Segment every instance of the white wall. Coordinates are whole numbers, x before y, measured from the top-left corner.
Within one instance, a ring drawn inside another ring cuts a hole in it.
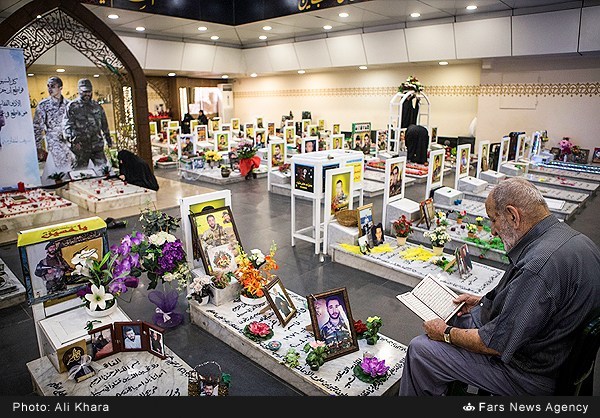
[[[235,114],[242,122],[252,120],[257,116],[262,116],[267,120],[277,122],[278,127],[282,115],[293,112],[295,120],[300,120],[302,110],[311,111],[313,120],[324,119],[328,129],[334,123],[341,123],[341,130],[351,130],[352,122],[372,122],[373,129],[384,128],[389,121],[390,111],[389,103],[399,85],[413,74],[426,86],[437,86],[458,85],[475,86],[479,85],[479,63],[465,65],[458,65],[442,67],[435,65],[398,65],[395,69],[342,70],[325,72],[261,77],[234,80]],[[467,135],[470,123],[477,114],[477,95],[446,95],[430,94],[426,92],[431,104],[430,118],[430,126],[438,126],[438,134],[448,136]]]

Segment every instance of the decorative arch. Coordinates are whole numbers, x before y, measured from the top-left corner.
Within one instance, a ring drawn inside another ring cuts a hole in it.
[[[23,49],[25,64],[28,67],[47,51],[61,42],[66,42],[86,57],[109,78],[113,95],[118,149],[128,149],[137,154],[153,168],[148,119],[147,86],[146,77],[136,58],[116,34],[101,20],[76,0],[47,0],[43,2],[35,1],[27,4],[0,23],[0,45]]]
[[[165,109],[173,109],[170,97],[169,90],[169,85],[168,81],[163,77],[147,77],[147,81],[150,86],[155,90],[162,100],[165,105]]]

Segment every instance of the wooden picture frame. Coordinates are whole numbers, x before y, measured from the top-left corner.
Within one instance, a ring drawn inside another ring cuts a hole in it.
[[[196,247],[198,251],[206,273],[211,275],[215,268],[228,272],[234,271],[237,267],[235,259],[239,254],[240,248],[243,248],[240,239],[230,206],[225,206],[218,208],[204,210],[200,213],[190,214],[192,226],[192,239],[197,242]]]
[[[307,296],[308,307],[310,314],[312,328],[316,341],[323,341],[329,347],[329,351],[324,361],[327,361],[359,350],[358,341],[351,312],[348,296],[346,288],[338,288],[316,294],[311,294]],[[336,324],[332,325],[332,321],[340,321]],[[336,332],[330,332],[335,328]]]
[[[592,155],[592,159],[591,162],[594,163],[600,163],[600,147],[596,147],[595,149],[594,147],[594,151]]]
[[[473,267],[470,255],[467,244],[464,244],[456,248],[455,253],[455,258],[459,274],[462,279],[466,278],[472,271]]]
[[[430,229],[433,220],[435,216],[435,211],[432,198],[428,198],[422,201],[421,201],[419,205],[420,209],[421,217],[417,226],[424,220],[427,228]]]
[[[119,322],[114,322],[114,331],[115,339],[117,342],[118,351],[128,352],[139,351],[146,351],[143,342],[144,337],[143,330],[143,325],[142,321],[121,321]]]
[[[149,352],[158,357],[164,359],[167,357],[165,347],[164,329],[155,325],[144,322],[143,325],[143,331],[147,344],[143,344]]]
[[[584,164],[588,164],[590,150],[588,149],[584,149],[580,148],[578,153],[576,154],[571,154],[572,158],[572,161],[575,163]]]
[[[91,340],[91,354],[92,360],[98,360],[118,352],[119,347],[116,340],[112,323],[93,329],[88,332]]]
[[[285,327],[297,312],[297,310],[292,300],[283,284],[278,276],[276,276],[266,284],[263,291],[269,304],[275,313],[282,327]]]

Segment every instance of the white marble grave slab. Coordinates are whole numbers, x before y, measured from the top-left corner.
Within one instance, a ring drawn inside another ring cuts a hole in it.
[[[193,369],[165,345],[166,358],[162,359],[148,352],[120,352],[91,363],[92,368],[96,371],[95,375],[78,383],[68,379],[68,373],[58,373],[46,355],[42,357],[27,363],[27,368],[32,378],[35,391],[42,396],[188,396],[188,373]]]
[[[534,183],[542,184],[551,187],[556,187],[565,190],[572,190],[590,193],[595,193],[600,184],[591,182],[580,181],[575,179],[538,174],[530,173],[523,176],[525,178]]]
[[[269,173],[271,185],[272,184],[290,184],[291,182],[291,173],[289,172],[286,174],[282,173],[278,171],[272,171]]]
[[[363,179],[363,192],[365,197],[371,197],[382,196],[384,193],[384,183],[377,181],[367,179]]]
[[[68,189],[64,190],[65,197],[91,212],[97,213],[125,207],[139,206],[141,207],[145,206],[150,202],[156,202],[156,191],[131,184],[127,184],[119,179],[114,179],[94,178],[69,183]]]
[[[328,244],[330,248],[334,244],[346,243],[352,245],[358,245],[358,236],[359,232],[357,226],[351,227],[344,226],[340,224],[336,221],[328,223]]]
[[[239,171],[235,171],[231,173],[229,177],[223,177],[221,174],[221,170],[217,168],[218,169],[208,169],[200,171],[198,180],[214,184],[220,184],[222,185],[245,181],[245,177],[241,175]],[[254,170],[258,178],[266,178],[268,174],[267,165],[261,164],[259,168]]]
[[[480,179],[486,181],[490,184],[497,184],[502,180],[506,178],[506,175],[492,170],[488,170],[480,173]]]
[[[431,251],[431,247],[409,242],[404,246],[398,247],[395,239],[386,235],[385,242],[396,248],[393,252],[381,253],[370,253],[366,255],[352,253],[338,245],[333,247],[333,261],[343,264],[413,287],[424,277],[428,274],[432,274],[445,284],[460,293],[469,293],[477,295],[483,295],[495,288],[505,271],[473,261],[473,269],[471,275],[463,279],[456,271],[451,273],[445,272],[439,267],[429,261],[409,260],[402,258],[400,252],[410,248],[422,247]],[[400,273],[394,275],[390,272]]]
[[[420,217],[420,208],[419,203],[407,198],[403,198],[392,202],[386,206],[386,218],[384,227],[384,231],[392,236],[392,222],[404,215],[411,221],[417,221]]]
[[[458,190],[465,192],[473,192],[475,193],[484,191],[489,184],[488,182],[471,176],[468,176],[463,178],[459,179],[458,184]]]
[[[439,188],[434,191],[434,202],[444,205],[451,206],[457,200],[463,199],[464,193],[456,189],[444,186],[444,187]]]
[[[565,190],[549,187],[545,187],[539,184],[535,185],[544,197],[554,199],[581,204],[585,202],[590,196],[590,194],[578,192],[570,190]],[[483,191],[479,192],[464,191],[466,198],[481,201],[485,201],[491,190],[493,189],[494,185],[488,185]]]
[[[571,169],[555,167],[550,167],[542,165],[536,164],[531,164],[528,172],[535,174],[540,174],[548,176],[555,176],[578,179],[583,181],[600,183],[600,174],[582,171],[576,171]]]
[[[302,349],[305,344],[314,340],[313,334],[306,330],[306,326],[311,324],[310,314],[305,303],[306,298],[287,290],[298,312],[285,327],[281,326],[275,314],[271,309],[261,312],[268,305],[267,301],[258,305],[247,305],[237,299],[217,307],[211,304],[201,305],[194,300],[190,301],[191,322],[209,332],[249,358],[267,369],[297,389],[310,396],[325,395],[343,396],[396,395],[403,368],[406,346],[381,334],[376,345],[368,345],[364,339],[358,340],[359,350],[327,361],[315,372],[305,363],[306,355]],[[352,370],[354,366],[360,362],[365,351],[369,352],[379,359],[385,359],[386,365],[390,366],[388,380],[378,384],[364,383],[354,376]],[[259,321],[267,323],[272,327],[274,335],[270,340],[259,342],[252,341],[243,334],[244,327],[252,321]],[[289,348],[294,348],[300,354],[299,365],[293,368],[281,363]],[[266,345],[273,340],[282,342],[280,350],[270,351]],[[349,295],[350,302],[353,295]]]

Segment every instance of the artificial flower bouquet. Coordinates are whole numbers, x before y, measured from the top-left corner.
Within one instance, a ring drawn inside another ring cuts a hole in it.
[[[328,346],[322,341],[312,341],[306,343],[303,348],[303,352],[307,353],[306,362],[310,367],[314,371],[318,370],[320,366],[324,365],[329,350]]]
[[[394,229],[395,233],[397,237],[408,237],[412,231],[412,222],[403,214],[401,217],[394,221],[392,225]]]
[[[465,218],[467,213],[466,210],[462,210],[457,213],[457,221],[458,223],[462,223],[463,219]]]
[[[478,231],[477,226],[478,225],[470,223],[468,224],[467,225],[467,232],[470,234],[474,234]]]
[[[442,211],[436,211],[435,214],[436,223],[437,225],[448,226],[449,222],[448,222],[446,213]]]
[[[267,324],[263,322],[253,321],[245,326],[243,330],[244,335],[250,339],[256,342],[264,341],[270,339],[274,334],[272,328]]]
[[[483,227],[484,223],[484,218],[480,216],[479,216],[475,218],[475,222],[477,226],[479,226]]]
[[[559,142],[560,154],[561,156],[568,155],[572,153],[573,143],[571,142],[569,137],[563,137],[563,139]]]
[[[269,255],[264,255],[260,249],[252,249],[248,255],[240,246],[239,254],[236,258],[238,268],[234,271],[235,276],[242,286],[241,294],[250,298],[259,298],[264,296],[263,286],[267,284],[273,276],[272,271],[279,268],[274,258],[277,248],[276,244],[273,242],[270,247]]]
[[[361,362],[355,365],[353,372],[356,377],[363,382],[371,384],[374,383],[380,383],[388,379],[389,366],[386,365],[384,359],[380,360],[374,356],[365,354]]]
[[[195,277],[192,281],[188,286],[188,293],[186,297],[188,300],[192,299],[202,303],[205,299],[210,297],[210,286],[212,282],[212,278],[208,275],[200,275],[202,276]]]
[[[245,139],[240,141],[236,148],[233,150],[239,159],[246,159],[251,158],[255,156],[257,152],[257,148],[254,146],[253,142]]]
[[[379,337],[378,333],[383,324],[382,319],[378,316],[367,317],[366,330],[362,335],[366,340],[368,345],[374,345],[378,341]]]
[[[451,241],[451,238],[447,231],[446,226],[441,225],[436,227],[433,231],[426,231],[423,233],[425,237],[428,237],[434,247],[443,247],[447,242]]]
[[[398,90],[399,92],[403,92],[414,90],[412,91],[418,92],[423,91],[424,87],[419,81],[417,78],[411,75],[402,83]]]
[[[218,162],[222,160],[222,157],[220,153],[216,151],[212,150],[209,150],[205,152],[205,161],[210,163],[211,162]]]

